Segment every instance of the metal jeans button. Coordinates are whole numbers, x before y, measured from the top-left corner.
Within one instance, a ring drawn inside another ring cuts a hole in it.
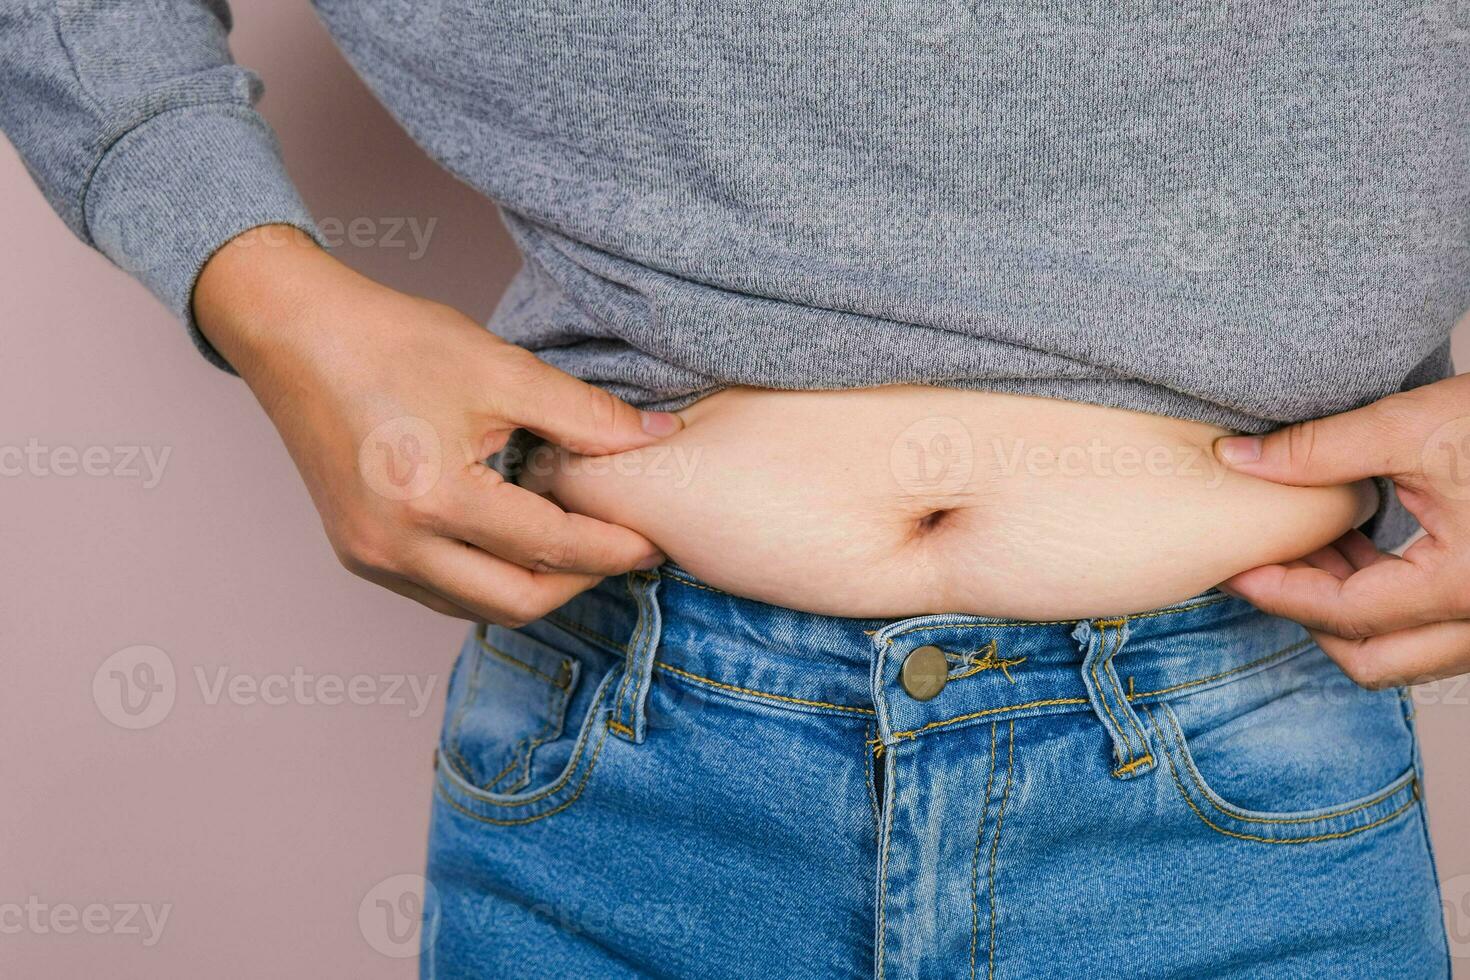
[[[949,665],[943,652],[938,646],[926,645],[912,650],[904,660],[900,674],[900,681],[904,691],[917,701],[926,701],[936,697],[947,684]]]

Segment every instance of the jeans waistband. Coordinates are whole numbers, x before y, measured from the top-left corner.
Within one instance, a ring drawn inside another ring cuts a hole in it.
[[[1214,589],[1170,606],[1139,613],[1082,620],[1029,621],[956,614],[925,615],[897,620],[852,619],[804,613],[730,595],[701,582],[673,565],[656,570],[610,579],[548,616],[547,621],[626,656],[631,683],[623,686],[610,728],[635,742],[644,738],[642,703],[648,687],[662,679],[699,685],[777,709],[865,717],[871,721],[875,748],[993,721],[1076,711],[1093,711],[1112,737],[1116,776],[1127,779],[1153,768],[1150,740],[1133,707],[1245,679],[1313,647],[1301,626],[1263,613]],[[914,650],[928,646],[941,649],[949,670],[933,698],[918,701],[901,682],[904,661]]]

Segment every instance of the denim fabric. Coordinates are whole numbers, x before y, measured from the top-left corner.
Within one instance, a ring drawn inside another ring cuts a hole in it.
[[[430,918],[421,965],[424,978],[722,977],[1446,977],[1448,958],[1423,808],[1411,703],[1397,691],[1368,693],[1350,684],[1300,629],[1214,591],[1161,610],[1114,619],[1034,623],[944,614],[884,623],[813,616],[732,597],[670,568],[608,581],[547,618],[517,631],[495,628],[473,632],[454,671],[437,769],[429,864]],[[933,700],[915,701],[899,680],[905,657],[924,644],[944,650],[949,680]]]

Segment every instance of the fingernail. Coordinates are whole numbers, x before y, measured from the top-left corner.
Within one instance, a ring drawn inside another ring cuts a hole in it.
[[[1218,454],[1223,461],[1230,464],[1243,464],[1255,462],[1260,459],[1262,450],[1262,441],[1260,437],[1244,436],[1246,437],[1228,437],[1218,440],[1216,444]]]
[[[677,431],[681,425],[680,419],[676,415],[666,412],[653,412],[645,411],[640,413],[642,429],[648,434],[659,437],[670,435]]]
[[[657,553],[646,558],[635,566],[636,570],[644,571],[651,570],[660,566],[667,560],[665,556]]]

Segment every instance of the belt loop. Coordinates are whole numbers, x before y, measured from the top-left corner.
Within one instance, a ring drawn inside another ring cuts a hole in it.
[[[1126,696],[1111,662],[1129,639],[1129,626],[1127,618],[1080,621],[1071,636],[1086,653],[1081,669],[1083,682],[1096,716],[1108,733],[1112,743],[1114,764],[1112,775],[1120,779],[1129,779],[1151,771],[1156,764],[1147,728],[1143,725]]]
[[[626,645],[627,657],[623,675],[618,685],[617,696],[607,723],[608,727],[615,735],[635,744],[641,744],[646,736],[646,703],[661,635],[661,615],[656,593],[662,577],[655,570],[650,572],[630,572],[626,577],[626,584],[638,610],[635,628]]]

